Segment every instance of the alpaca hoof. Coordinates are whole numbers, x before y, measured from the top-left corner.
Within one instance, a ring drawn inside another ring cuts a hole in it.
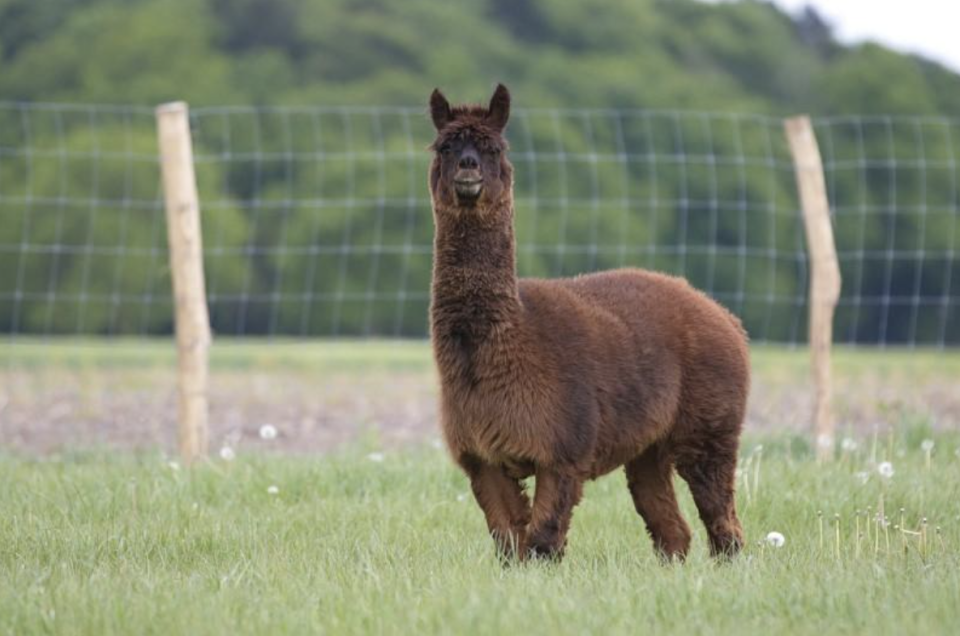
[[[562,560],[564,553],[564,547],[547,544],[531,544],[526,552],[529,559],[534,560],[546,561],[558,563]]]
[[[719,561],[728,561],[732,559],[741,551],[743,544],[742,539],[736,535],[729,535],[729,536],[717,538],[711,541],[711,552],[713,557]]]
[[[672,551],[657,550],[656,554],[659,562],[662,566],[681,565],[686,561],[686,551]]]

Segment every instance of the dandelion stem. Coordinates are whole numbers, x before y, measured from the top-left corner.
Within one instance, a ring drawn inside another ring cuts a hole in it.
[[[925,562],[926,558],[927,536],[927,518],[923,517],[921,522],[920,545],[920,549],[921,557]]]
[[[859,559],[860,553],[860,511],[858,508],[855,513],[855,528],[856,532],[855,537],[855,557]]]
[[[759,488],[760,470],[760,466],[762,454],[762,450],[756,453],[756,462],[754,468],[754,492],[758,494]]]
[[[835,558],[839,561],[841,557],[841,535],[840,528],[841,522],[839,512],[835,516]]]
[[[904,507],[899,509],[900,514],[900,518],[899,523],[901,538],[902,550],[905,555],[907,552],[907,547],[905,531],[905,524]]]
[[[823,554],[824,544],[823,512],[818,510],[817,512],[819,529],[819,548],[821,555]]]

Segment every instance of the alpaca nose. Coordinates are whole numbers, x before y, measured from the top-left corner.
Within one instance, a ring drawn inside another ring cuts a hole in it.
[[[479,159],[475,153],[471,152],[466,152],[460,157],[458,166],[460,169],[471,170],[475,170],[479,168]]]

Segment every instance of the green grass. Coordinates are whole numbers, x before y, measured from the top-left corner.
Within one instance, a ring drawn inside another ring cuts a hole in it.
[[[891,411],[896,433],[858,440],[859,448],[827,467],[815,464],[807,438],[782,435],[745,442],[738,502],[749,542],[745,553],[731,563],[718,566],[707,557],[705,537],[684,485],[679,486],[684,512],[696,533],[693,553],[685,565],[659,566],[630,501],[620,471],[589,485],[575,516],[566,560],[559,565],[537,563],[504,569],[498,562],[466,482],[442,451],[429,447],[388,450],[382,464],[366,457],[376,444],[312,458],[247,453],[230,462],[216,461],[190,469],[174,469],[158,454],[80,453],[40,458],[0,455],[0,634],[290,634],[713,633],[850,634],[955,633],[960,615],[960,432],[933,433],[928,416]],[[216,340],[211,354],[215,379],[228,374],[316,374],[316,378],[392,371],[433,373],[429,349],[424,342],[316,342]],[[151,382],[175,368],[175,352],[170,340],[55,340],[47,342],[18,340],[2,352],[13,377],[35,378],[46,391],[61,374],[122,382]],[[960,382],[960,352],[836,349],[834,375],[855,388],[860,376],[880,376],[906,387],[924,379]],[[806,351],[763,346],[752,349],[754,373],[770,385],[803,382],[808,372]],[[885,532],[855,539],[856,510],[865,532],[867,507],[875,515],[881,500],[892,522]],[[900,507],[911,531],[929,519],[925,548],[917,536],[899,533]],[[768,531],[783,532],[787,543],[779,549],[761,543]],[[896,473],[888,481],[877,475],[876,464],[891,459]],[[929,436],[937,442],[929,466],[919,445]],[[840,543],[836,538],[835,514],[840,514]]]
[[[433,362],[428,342],[424,340],[339,340],[247,339],[216,338],[210,350],[212,369],[250,369],[267,370],[275,368],[311,371],[365,371],[371,368],[406,370],[431,370]],[[7,363],[22,368],[163,367],[174,367],[176,362],[175,344],[172,338],[112,338],[108,340],[81,338],[34,339],[23,337],[3,344],[3,356]],[[923,377],[947,375],[960,378],[960,350],[913,349],[901,348],[874,349],[836,346],[834,350],[834,368],[837,375],[877,370]],[[753,369],[756,374],[802,376],[808,374],[809,354],[805,348],[761,343],[751,347]]]
[[[938,436],[929,468],[918,442],[905,432],[897,437],[861,440],[859,449],[830,466],[819,466],[786,438],[764,439],[762,452],[752,440],[744,446],[739,506],[750,545],[735,562],[718,566],[707,557],[704,536],[684,487],[682,505],[696,532],[694,549],[686,565],[659,566],[618,472],[590,485],[575,515],[566,561],[559,565],[537,563],[504,569],[498,563],[466,483],[441,451],[430,447],[387,452],[384,462],[372,461],[359,448],[311,459],[246,455],[189,469],[173,469],[161,456],[81,455],[43,459],[0,457],[0,605],[0,634],[304,634],[416,634],[753,633],[846,634],[955,633],[960,613],[960,457],[954,455],[960,436]],[[855,510],[877,509],[881,499],[894,524],[904,507],[907,527],[919,529],[921,516],[929,517],[926,549],[910,534],[904,552],[901,534],[890,525],[877,545],[854,536]],[[892,453],[895,476],[884,481],[870,465]],[[783,532],[787,543],[780,549],[756,544],[771,530]],[[841,542],[837,545],[832,518],[841,514]],[[821,543],[817,510],[824,511],[824,537]],[[866,484],[856,475],[868,471]]]
[[[428,342],[420,340],[333,340],[243,339],[217,338],[209,351],[212,370],[239,370],[256,369],[264,372],[273,369],[319,372],[366,371],[372,368],[392,370],[430,370],[433,364]],[[171,338],[113,338],[105,341],[94,338],[61,338],[46,340],[24,337],[7,343],[3,353],[7,363],[19,369],[66,370],[105,368],[174,368],[176,364],[175,341]]]

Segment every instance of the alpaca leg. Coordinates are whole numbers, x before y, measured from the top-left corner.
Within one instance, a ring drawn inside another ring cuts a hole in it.
[[[473,493],[486,518],[489,531],[495,542],[499,555],[506,557],[524,553],[526,540],[525,531],[531,517],[530,503],[519,481],[507,475],[501,467],[473,459],[468,461],[462,462],[470,479]]]
[[[710,437],[687,444],[678,444],[676,448],[676,465],[679,473],[689,486],[700,516],[708,532],[712,556],[731,556],[739,552],[743,544],[743,532],[735,509],[735,478],[739,424],[732,433],[721,435],[715,429]]]
[[[534,556],[548,556],[559,560],[562,557],[566,542],[566,535],[569,528],[573,509],[579,501],[582,495],[583,484],[581,480],[550,469],[539,469],[536,474],[536,489],[533,507],[533,516],[528,533],[528,546],[530,554]]]
[[[683,561],[689,548],[692,533],[680,512],[673,487],[672,478],[673,467],[668,457],[662,455],[658,446],[650,448],[626,465],[627,481],[637,512],[644,520],[649,534],[660,557],[666,562],[676,558]]]

